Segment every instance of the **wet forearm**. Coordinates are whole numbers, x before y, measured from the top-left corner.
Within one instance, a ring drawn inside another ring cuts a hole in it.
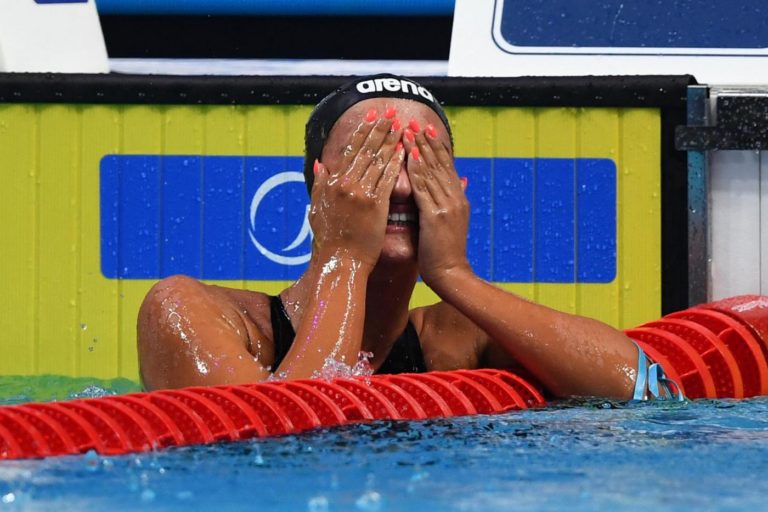
[[[637,360],[637,350],[629,339],[619,331],[596,320],[560,312],[526,300],[498,288],[480,279],[470,272],[459,270],[442,278],[433,284],[433,289],[444,300],[454,306],[488,334],[490,338],[501,344],[507,352],[530,371],[554,394],[560,396],[595,396],[617,398],[629,398],[633,389]]]
[[[325,257],[321,256],[309,271],[316,284],[307,298],[307,302],[291,348],[279,368],[275,372],[278,376],[289,379],[310,378],[317,375],[329,359],[351,365],[355,364],[357,355],[360,351],[364,323],[366,286],[370,268],[353,258],[348,257],[341,253],[335,253]]]

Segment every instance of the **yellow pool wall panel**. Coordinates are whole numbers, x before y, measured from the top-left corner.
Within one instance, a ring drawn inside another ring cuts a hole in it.
[[[312,106],[272,106],[0,104],[0,157],[4,185],[0,191],[0,235],[4,241],[0,261],[0,375],[30,375],[49,374],[138,380],[135,325],[138,306],[155,280],[106,279],[100,269],[100,161],[106,154],[176,154],[267,156],[302,155],[304,124]],[[628,327],[657,318],[661,313],[660,116],[658,109],[448,107],[458,157],[514,157],[609,158],[617,166],[617,277],[608,284],[503,283],[498,286],[522,296],[562,310],[597,318],[617,327]],[[289,281],[236,281],[208,282],[277,294]],[[419,282],[411,304],[415,306],[433,303],[438,297]]]

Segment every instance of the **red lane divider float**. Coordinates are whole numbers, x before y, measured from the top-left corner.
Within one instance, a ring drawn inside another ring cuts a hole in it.
[[[700,308],[718,311],[734,318],[748,327],[756,339],[761,342],[761,350],[766,358],[768,358],[768,297],[755,295],[746,295],[730,298],[715,302],[701,305]]]
[[[230,441],[301,432],[309,429],[384,419],[405,420],[456,416],[480,413],[496,413],[545,405],[544,399],[536,387],[515,374],[500,370],[462,370],[451,372],[432,372],[425,374],[381,375],[353,379],[278,381],[236,386],[199,387],[50,403],[17,405],[0,407],[0,459],[30,458],[83,453],[89,450],[108,455],[131,453],[174,446]]]
[[[704,327],[692,321],[674,318],[665,318],[662,320],[645,324],[645,327],[660,329],[676,335],[678,339],[688,343],[700,358],[707,369],[707,373],[711,376],[714,387],[714,393],[709,395],[724,398],[744,398],[744,387],[738,363],[724,342],[713,333]]]
[[[112,455],[177,446],[290,434],[315,428],[386,419],[406,420],[496,413],[545,405],[541,392],[524,377],[503,370],[485,369],[378,376],[351,379],[279,381],[235,386],[196,387],[72,401],[0,407],[0,460],[83,453],[89,450]],[[687,397],[740,398],[768,393],[768,297],[741,296],[692,308],[626,331],[682,388]]]
[[[626,331],[627,335],[638,342],[649,354],[656,353],[664,355],[657,355],[661,364],[667,371],[681,386],[685,395],[695,397],[712,396],[716,393],[713,379],[704,361],[685,340],[667,331],[644,326]],[[650,346],[657,351],[650,350]]]
[[[694,308],[677,313],[670,314],[667,318],[677,318],[692,321],[704,327],[717,336],[730,351],[738,363],[744,386],[744,396],[746,397],[768,394],[768,361],[762,352],[762,344],[758,341],[745,324],[732,317],[717,311],[700,308]]]
[[[661,364],[669,376],[679,383],[688,398],[741,398],[768,394],[768,297],[752,295],[746,295],[706,304],[671,314],[659,320],[625,331],[627,335],[639,343],[651,359]]]

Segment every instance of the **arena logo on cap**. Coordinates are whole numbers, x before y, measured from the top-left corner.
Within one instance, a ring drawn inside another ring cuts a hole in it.
[[[405,79],[387,78],[376,78],[367,80],[360,82],[356,85],[356,89],[361,93],[365,94],[384,91],[395,92],[403,92],[421,96],[429,101],[434,102],[434,98],[430,92],[425,88]]]

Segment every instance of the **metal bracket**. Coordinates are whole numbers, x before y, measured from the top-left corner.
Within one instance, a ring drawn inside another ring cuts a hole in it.
[[[691,306],[709,301],[710,246],[709,241],[709,171],[707,153],[697,147],[688,149],[688,174],[687,178],[688,190],[688,301]],[[710,128],[705,126],[708,122],[709,86],[689,86],[687,93],[687,130],[695,135],[712,133]]]
[[[678,150],[697,151],[718,150],[759,150],[768,149],[768,98],[765,94],[744,92],[732,93],[723,90],[715,99],[716,105],[716,118],[717,124],[713,126],[691,126],[689,121],[689,126],[677,126],[675,132],[675,145]]]

